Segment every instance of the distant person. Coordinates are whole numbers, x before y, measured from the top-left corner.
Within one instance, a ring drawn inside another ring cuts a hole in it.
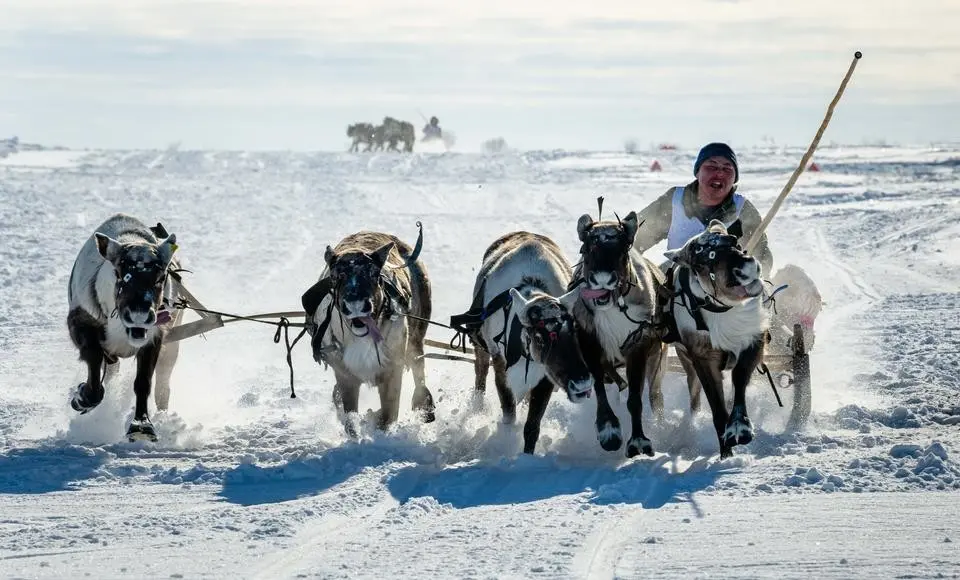
[[[439,121],[436,116],[432,116],[430,119],[428,124],[423,127],[423,139],[437,139],[442,137],[442,132],[439,126]]]
[[[703,232],[712,219],[717,219],[723,222],[730,233],[747,241],[758,228],[762,220],[757,208],[737,191],[739,172],[737,157],[734,152],[726,143],[709,143],[701,149],[694,165],[695,180],[685,186],[672,187],[638,213],[638,222],[644,224],[637,230],[634,245],[641,254],[666,238],[668,250],[679,248],[689,239]],[[773,258],[764,232],[752,253],[759,261],[765,274],[771,275]]]

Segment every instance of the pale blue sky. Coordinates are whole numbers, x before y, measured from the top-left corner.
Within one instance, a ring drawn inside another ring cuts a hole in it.
[[[627,136],[644,145],[668,140],[691,148],[713,138],[746,145],[769,135],[781,143],[806,144],[812,137],[856,49],[865,53],[824,141],[924,143],[960,139],[960,4],[955,0],[809,0],[801,3],[770,0],[599,0],[460,0],[255,0],[187,2],[179,0],[0,0],[0,136],[18,134],[23,140],[76,147],[162,147],[179,140],[185,148],[341,150],[346,123],[391,115],[422,124],[417,111],[435,115],[459,137],[458,150],[477,149],[482,140],[500,135],[518,148],[619,149]]]

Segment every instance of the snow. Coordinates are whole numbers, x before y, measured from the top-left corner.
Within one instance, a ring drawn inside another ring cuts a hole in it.
[[[331,403],[333,375],[313,362],[305,341],[292,352],[298,398],[290,399],[284,348],[272,342],[274,327],[242,321],[184,341],[172,381],[171,412],[153,415],[160,443],[127,443],[123,436],[132,414],[134,366],[126,360],[99,408],[81,417],[70,411],[68,393],[86,374],[66,333],[66,285],[76,253],[94,225],[114,211],[126,211],[177,233],[188,288],[211,308],[244,314],[298,309],[300,295],[320,274],[325,246],[358,229],[380,229],[414,241],[417,221],[424,223],[423,259],[434,285],[434,321],[468,309],[477,265],[487,245],[507,230],[528,229],[552,236],[573,261],[579,246],[574,227],[581,213],[596,213],[596,196],[605,196],[604,216],[638,210],[670,186],[687,183],[696,151],[370,154],[196,151],[19,151],[0,160],[0,453],[0,577],[226,577],[253,578],[562,577],[956,577],[960,479],[960,258],[955,245],[960,214],[960,147],[926,147],[827,147],[814,156],[822,171],[803,175],[769,231],[776,264],[799,264],[816,280],[825,301],[812,358],[814,415],[804,431],[785,432],[787,414],[759,376],[747,394],[756,440],[721,462],[707,411],[689,418],[684,380],[671,374],[665,382],[666,422],[645,422],[657,456],[631,459],[599,449],[594,426],[595,399],[577,406],[555,396],[545,416],[536,456],[521,455],[523,405],[516,426],[503,426],[492,382],[483,401],[472,395],[473,366],[456,361],[427,361],[427,381],[437,401],[437,422],[420,425],[410,410],[413,377],[406,375],[400,421],[389,433],[377,433],[371,410],[362,417],[360,442],[347,440]],[[743,191],[766,212],[801,157],[800,148],[739,148]],[[375,391],[363,390],[360,410],[379,408]],[[626,400],[610,393],[621,421],[627,421]],[[429,337],[448,342],[448,330],[432,326]],[[663,165],[663,172],[646,171],[654,157]]]

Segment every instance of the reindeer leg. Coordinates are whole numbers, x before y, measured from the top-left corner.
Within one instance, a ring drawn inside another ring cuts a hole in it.
[[[540,434],[540,427],[542,419],[553,392],[553,385],[548,378],[545,377],[531,390],[529,403],[528,414],[524,427],[523,433],[524,439],[524,453],[529,454],[533,454]]]
[[[102,384],[105,386],[106,384],[110,384],[119,372],[119,361],[112,363],[106,363],[103,372]]]
[[[104,362],[104,355],[101,343],[104,333],[104,328],[91,316],[79,308],[74,308],[68,315],[68,328],[71,339],[79,351],[79,358],[86,363],[88,372],[87,381],[78,385],[71,399],[71,407],[80,414],[85,414],[100,404],[104,396],[104,389],[101,380],[102,366]]]
[[[747,413],[745,402],[745,391],[751,377],[762,358],[764,342],[761,340],[740,353],[736,364],[731,373],[734,387],[734,401],[732,411],[724,433],[724,441],[727,446],[744,445],[750,443],[753,438],[753,427]]]
[[[361,383],[353,376],[336,368],[336,366],[331,365],[334,370],[336,381],[333,393],[333,400],[335,408],[342,418],[347,435],[352,438],[357,438],[359,393]]]
[[[676,349],[677,356],[686,376],[687,383],[690,401],[690,406],[691,414],[693,415],[699,412],[701,404],[701,397],[702,387],[695,368],[689,354],[684,347],[680,347]]]
[[[476,343],[474,343],[475,389],[476,393],[481,394],[485,393],[486,383],[487,378],[491,361],[491,356],[486,350],[477,347]]]
[[[378,424],[378,428],[385,431],[389,427],[396,422],[399,412],[399,402],[402,384],[402,374],[403,370],[401,366],[400,368],[392,372],[388,373],[383,382],[378,385],[381,404],[381,409]]]
[[[633,457],[642,453],[652,457],[654,453],[651,441],[644,434],[642,424],[643,398],[644,383],[646,376],[647,359],[653,346],[648,341],[635,347],[626,360],[626,371],[629,389],[627,407],[631,416],[631,435],[626,447],[626,457]]]
[[[607,451],[614,451],[621,448],[623,441],[620,423],[608,400],[604,378],[603,352],[602,347],[595,337],[587,332],[579,331],[578,336],[582,354],[589,370],[594,379],[594,389],[597,399],[596,424],[598,441],[603,449]]]
[[[170,380],[174,367],[179,355],[180,341],[161,343],[160,351],[155,372],[155,385],[154,398],[158,411],[165,411],[169,408],[170,386]],[[184,310],[178,310],[175,316],[173,326],[177,326]]]
[[[435,413],[435,406],[433,397],[426,384],[425,373],[425,359],[423,358],[424,350],[422,341],[415,340],[410,342],[413,349],[413,358],[411,364],[411,368],[415,384],[415,388],[412,399],[412,408],[421,414],[423,422],[427,423],[434,422],[436,418]]]
[[[662,387],[662,381],[665,373],[667,362],[667,348],[665,344],[659,340],[654,340],[650,350],[647,356],[646,369],[646,382],[648,385],[650,403],[657,421],[658,425],[662,425],[664,418],[664,405]]]
[[[158,441],[157,434],[148,415],[148,402],[151,392],[152,380],[157,364],[161,347],[160,338],[154,342],[139,349],[136,356],[137,364],[137,372],[134,382],[134,390],[136,397],[134,418],[127,430],[127,437],[129,441],[143,440]]]
[[[494,376],[495,382],[501,405],[503,416],[502,420],[504,424],[511,425],[515,423],[516,417],[516,403],[514,395],[508,384],[506,370],[506,361],[501,354],[493,357]]]
[[[717,351],[711,351],[705,359],[701,353],[694,354],[691,359],[712,412],[714,426],[719,440],[721,458],[727,458],[732,456],[731,446],[727,445],[725,441],[724,433],[729,417],[725,404],[723,386],[722,368],[724,353]]]

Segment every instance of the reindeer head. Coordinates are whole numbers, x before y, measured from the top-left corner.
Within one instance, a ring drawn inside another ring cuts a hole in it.
[[[523,327],[522,336],[529,357],[545,367],[548,378],[556,385],[564,389],[570,401],[576,402],[588,396],[592,389],[593,381],[582,355],[573,318],[568,309],[560,300],[541,292],[534,292],[528,301],[514,288],[509,291],[514,304],[513,311]]]
[[[121,243],[97,231],[95,238],[99,253],[112,264],[116,275],[116,306],[119,319],[126,328],[128,341],[134,348],[139,348],[154,338],[152,333],[148,332],[157,322],[157,313],[160,308],[163,296],[163,286],[166,280],[167,272],[177,247],[175,233],[154,244],[143,241],[132,243]]]
[[[372,328],[376,328],[374,318],[383,310],[384,302],[387,298],[380,282],[381,271],[395,245],[391,241],[370,254],[360,251],[350,251],[339,255],[328,245],[325,254],[325,259],[330,271],[331,289],[338,309],[343,317],[349,320],[351,331],[357,336],[367,336]]]
[[[723,223],[718,220],[712,220],[706,231],[690,239],[679,249],[666,251],[666,257],[678,264],[689,268],[696,276],[702,288],[709,293],[720,303],[731,306],[738,305],[761,294],[763,289],[760,264],[754,257],[747,254],[740,246],[737,237],[728,233]]]
[[[636,212],[630,212],[623,220],[595,222],[589,214],[585,214],[579,218],[577,225],[578,236],[581,241],[582,273],[585,283],[581,293],[582,298],[599,310],[610,308],[620,297],[628,291],[628,285],[631,279],[630,268],[630,252],[638,227]]]

